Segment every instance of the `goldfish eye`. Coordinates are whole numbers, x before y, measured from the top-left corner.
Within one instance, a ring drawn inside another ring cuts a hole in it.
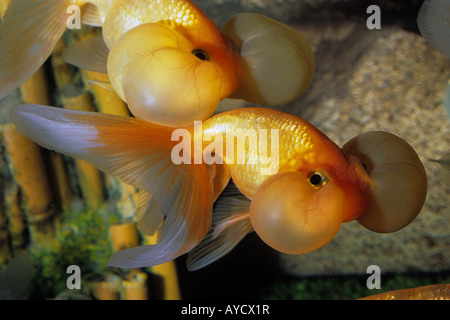
[[[328,182],[328,178],[323,174],[319,172],[313,172],[309,174],[308,179],[309,183],[315,188],[319,188],[323,186]]]
[[[193,51],[192,49],[192,54],[198,58],[199,59],[203,61],[209,61],[210,59],[210,58],[207,52],[201,49],[194,49]]]

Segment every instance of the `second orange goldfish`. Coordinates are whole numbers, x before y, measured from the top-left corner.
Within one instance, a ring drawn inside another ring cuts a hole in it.
[[[35,105],[21,105],[12,109],[11,116],[19,131],[44,147],[85,160],[126,182],[140,188],[140,206],[136,215],[138,227],[145,234],[157,233],[158,241],[156,245],[138,247],[114,253],[109,263],[114,266],[132,268],[161,264],[190,251],[188,266],[193,271],[216,260],[228,252],[252,229],[269,245],[279,251],[292,254],[305,253],[319,248],[329,242],[337,233],[342,223],[357,219],[362,225],[376,232],[393,232],[409,224],[421,210],[426,194],[427,187],[425,170],[413,148],[397,136],[384,132],[374,132],[363,134],[351,140],[341,149],[319,130],[305,120],[282,112],[264,108],[240,109],[219,114],[181,134],[172,128],[157,125],[139,119],[94,113],[73,111]],[[244,154],[241,162],[236,161],[240,148],[234,141],[243,135],[242,128],[265,134],[255,136],[258,147],[253,147],[250,139],[242,143]],[[223,192],[231,177],[238,190]],[[266,170],[275,157],[277,163],[276,170]],[[217,160],[209,164],[204,161],[206,153]],[[267,160],[267,149],[276,152]],[[197,160],[195,153],[199,148],[201,156]],[[276,142],[277,148],[269,147]]]
[[[314,74],[314,57],[308,42],[292,28],[259,14],[245,13],[234,16],[225,25],[222,31],[190,0],[15,0],[10,5],[0,26],[0,99],[16,88],[31,76],[50,55],[55,44],[65,31],[73,13],[72,8],[81,8],[83,23],[102,27],[102,37],[96,37],[74,45],[65,52],[66,60],[80,67],[108,74],[113,89],[128,105],[130,110],[136,117],[162,125],[178,127],[190,126],[194,120],[204,120],[211,116],[220,100],[226,97],[241,98],[253,103],[272,105],[290,102],[299,96],[308,86]]]

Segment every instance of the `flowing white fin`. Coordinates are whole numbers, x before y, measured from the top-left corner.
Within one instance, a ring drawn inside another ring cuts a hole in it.
[[[213,174],[214,178],[213,182],[214,196],[213,198],[215,202],[224,190],[228,184],[230,180],[231,176],[231,174],[229,166],[214,163],[212,166]]]
[[[219,259],[231,251],[247,234],[253,230],[249,217],[249,210],[251,201],[244,196],[231,182],[218,199],[214,205],[213,217],[213,221],[211,229],[202,241],[188,254],[187,265],[188,270],[192,271],[200,269]]]
[[[431,43],[435,48],[445,54],[450,58],[450,1],[446,0],[426,0],[423,4],[419,12],[417,20],[418,26],[420,31],[427,41]]]
[[[69,0],[13,0],[9,6],[5,14],[3,22],[0,25],[0,99],[19,86],[34,74],[50,55],[55,44],[62,35],[67,27],[67,20],[69,16],[66,9],[73,3]]]
[[[102,36],[98,35],[89,38],[83,41],[74,43],[69,46],[63,50],[63,57],[65,61],[80,68],[96,72],[101,73],[107,74],[107,61],[109,53],[109,50],[104,41]]]
[[[11,118],[20,132],[44,147],[82,159],[107,172],[126,183],[134,185],[153,195],[151,199],[146,195],[141,203],[149,207],[137,210],[141,213],[140,220],[144,221],[142,215],[152,214],[152,207],[156,207],[157,218],[153,220],[157,225],[164,214],[164,223],[158,228],[158,244],[134,248],[117,252],[110,258],[109,265],[125,268],[135,268],[156,265],[172,260],[190,250],[198,244],[210,228],[211,222],[213,187],[209,166],[205,164],[185,164],[175,165],[171,158],[171,151],[178,141],[170,141],[173,129],[152,124],[135,118],[97,113],[75,111],[34,105],[20,105],[11,109]],[[157,228],[149,225],[148,229]]]
[[[140,190],[138,196],[138,205],[136,215],[137,227],[139,231],[146,235],[153,235],[158,229],[161,225],[164,219],[164,214],[158,205],[156,205],[155,201],[152,201],[153,195],[143,190]]]
[[[97,27],[101,27],[103,23],[102,19],[102,15],[101,13],[95,5],[90,3],[88,3],[83,6],[82,11],[82,23],[91,26]]]
[[[114,90],[112,86],[111,82],[107,81],[95,80],[88,80],[88,83],[102,87],[104,89],[113,91]]]

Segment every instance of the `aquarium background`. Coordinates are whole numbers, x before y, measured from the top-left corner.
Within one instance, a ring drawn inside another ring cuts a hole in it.
[[[445,110],[445,94],[450,76],[450,59],[433,48],[419,33],[416,22],[417,14],[423,1],[297,0],[197,0],[197,4],[220,26],[232,15],[245,11],[259,12],[288,24],[303,34],[312,45],[316,60],[316,71],[312,84],[302,96],[294,102],[275,108],[300,116],[316,126],[340,146],[360,133],[376,130],[388,131],[401,137],[414,147],[425,166],[428,177],[428,196],[421,213],[409,226],[393,234],[378,234],[370,232],[354,221],[343,225],[337,236],[323,248],[304,255],[289,255],[278,253],[267,246],[254,234],[249,234],[229,255],[200,271],[188,272],[185,267],[186,257],[179,257],[169,271],[147,268],[142,271],[148,276],[145,282],[149,299],[179,298],[224,299],[353,299],[390,290],[450,282],[449,219],[450,184],[444,168],[429,159],[437,159],[450,151],[449,120]],[[90,110],[127,114],[126,106],[87,81],[93,75],[65,64],[60,57],[60,47],[56,49],[30,90],[22,87],[0,101],[0,169],[0,270],[5,270],[13,257],[21,253],[26,254],[33,268],[30,283],[16,285],[29,287],[28,299],[67,298],[100,298],[92,293],[97,282],[120,283],[117,298],[127,298],[123,293],[129,272],[106,267],[106,260],[115,249],[110,226],[130,222],[135,208],[135,190],[85,164],[21,142],[15,142],[9,125],[8,106],[32,99],[44,99],[38,93],[47,92],[48,101],[40,103],[71,108],[86,107]],[[80,290],[67,290],[68,265],[79,265],[83,281]],[[367,267],[375,264],[381,269],[381,289],[367,290]],[[377,5],[381,11],[381,29],[369,29],[366,22],[370,16],[366,11],[370,5]],[[61,46],[84,38],[98,31],[90,27],[75,31],[67,31]],[[222,101],[219,111],[245,106],[241,101]],[[181,293],[167,296],[164,287],[169,280]],[[152,241],[139,235],[137,243]],[[26,154],[16,161],[17,156],[26,149]],[[35,179],[23,181],[24,175]],[[117,107],[112,111],[107,109],[112,105]]]

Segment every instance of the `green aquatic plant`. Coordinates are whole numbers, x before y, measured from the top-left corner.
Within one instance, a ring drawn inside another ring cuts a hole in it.
[[[83,289],[85,281],[99,274],[107,268],[107,260],[112,253],[109,234],[109,226],[113,223],[117,221],[117,217],[113,215],[108,215],[100,210],[96,211],[88,210],[73,210],[62,214],[61,224],[54,242],[52,245],[43,247],[32,247],[30,250],[33,266],[33,275],[31,295],[30,297],[36,299],[49,298],[53,298],[60,292],[67,289],[66,283],[69,276],[66,269],[71,265],[76,265],[80,268],[81,272],[82,285],[81,290]]]

